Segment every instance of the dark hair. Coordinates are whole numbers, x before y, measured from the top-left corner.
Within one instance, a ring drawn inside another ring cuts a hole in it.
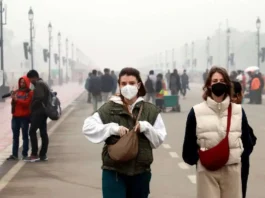
[[[234,97],[237,96],[237,95],[242,93],[242,87],[240,83],[236,81],[232,81],[233,89],[233,95]]]
[[[150,75],[153,75],[154,73],[153,69],[152,71],[151,69],[149,72]]]
[[[163,79],[163,74],[160,73],[156,76],[159,78]]]
[[[110,69],[106,68],[104,69],[104,73],[109,73],[110,71]]]
[[[92,70],[92,74],[95,75],[97,75],[98,71],[96,70]]]
[[[120,81],[121,77],[126,75],[128,76],[132,76],[136,77],[137,81],[140,83],[141,83],[137,96],[139,97],[140,96],[142,97],[146,95],[146,91],[142,80],[140,74],[140,73],[137,69],[130,67],[126,67],[128,68],[124,68],[120,71],[119,75],[118,82],[120,85]]]
[[[211,97],[212,93],[210,88],[209,87],[211,86],[211,82],[213,74],[218,73],[222,75],[224,79],[225,84],[228,86],[228,92],[227,94],[231,99],[232,95],[232,86],[231,81],[227,72],[225,68],[215,66],[211,68],[209,72],[203,88],[204,92],[203,97],[204,100],[207,100],[207,97]]]
[[[27,77],[30,78],[39,78],[39,75],[37,71],[35,70],[31,70],[27,73]]]

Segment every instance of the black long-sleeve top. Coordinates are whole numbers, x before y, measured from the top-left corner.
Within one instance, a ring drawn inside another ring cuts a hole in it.
[[[197,126],[195,113],[193,108],[192,108],[188,115],[186,125],[185,135],[183,147],[182,157],[185,162],[186,163],[190,165],[196,165],[199,159],[198,148],[199,150],[199,146],[197,143],[196,126],[196,124]],[[253,138],[251,138],[250,126],[249,126],[247,118],[245,113],[243,109],[242,110],[242,133],[241,137],[244,149],[244,151],[242,155],[242,158],[248,158],[252,151],[255,144],[253,141]]]

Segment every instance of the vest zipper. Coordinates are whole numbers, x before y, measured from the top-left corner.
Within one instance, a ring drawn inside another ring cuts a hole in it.
[[[221,135],[222,137],[221,133],[222,133],[220,130],[221,125],[222,127],[221,113],[221,103],[218,103],[218,118],[219,122],[218,131],[219,137]]]
[[[118,173],[116,171],[116,182],[118,182]]]

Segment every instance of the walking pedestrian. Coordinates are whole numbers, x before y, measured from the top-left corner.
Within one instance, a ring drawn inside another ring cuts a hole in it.
[[[88,90],[92,97],[93,111],[96,111],[98,108],[99,102],[101,102],[101,87],[102,87],[101,85],[102,81],[101,83],[101,79],[98,75],[97,77],[98,72],[95,70],[93,70],[92,73],[90,80],[89,78],[89,83]]]
[[[156,90],[155,92],[156,86],[156,76],[154,75],[154,71],[152,70],[148,72],[150,73],[149,74],[146,81],[144,85],[146,90],[146,101],[149,102],[150,102],[150,99],[152,103],[155,104],[155,100]]]
[[[92,75],[92,73],[89,73],[87,79],[86,78],[85,89],[87,90],[88,94],[87,103],[91,103],[91,93],[89,91],[89,82]]]
[[[102,157],[103,164],[102,167],[102,184],[103,198],[148,198],[150,191],[151,169],[151,165],[153,161],[153,153],[152,149],[158,148],[163,142],[166,136],[166,131],[159,109],[154,105],[144,101],[143,97],[145,96],[146,92],[141,79],[139,71],[133,68],[125,68],[120,71],[118,82],[121,93],[116,96],[114,96],[95,113],[84,121],[83,132],[87,139],[94,143],[106,142],[103,148]],[[108,147],[117,143],[121,137],[128,133],[132,133],[136,131],[139,142],[137,157],[124,163],[116,161],[110,157]],[[140,111],[142,107],[142,112],[140,115],[139,122],[135,123],[135,119]],[[131,132],[130,132],[133,128],[135,129]]]
[[[101,92],[102,97],[102,101],[103,103],[107,102],[107,101],[110,97],[112,93],[114,86],[114,82],[113,78],[110,74],[110,70],[106,68],[105,70],[104,68],[104,75],[101,76],[101,88],[102,94]]]
[[[189,77],[186,72],[186,71],[185,69],[182,75],[181,76],[182,93],[183,97],[185,100],[187,90],[189,87]]]
[[[252,150],[251,148],[250,152],[243,152],[242,156],[241,157],[241,172],[242,188],[242,192],[243,198],[246,198],[247,186],[249,173],[250,165],[250,154],[252,153],[253,149],[256,144],[256,140],[257,140],[256,136],[255,136],[252,128],[249,124],[248,127],[248,128],[252,144]],[[240,82],[233,81],[233,93],[232,102],[236,103],[237,104],[242,104],[243,96],[243,89],[240,83]]]
[[[232,88],[230,79],[225,69],[218,67],[213,67],[210,71],[205,83],[204,88],[203,102],[193,107],[189,113],[187,119],[185,137],[183,147],[183,160],[190,165],[197,165],[197,198],[242,198],[241,165],[241,156],[243,152],[250,153],[252,149],[252,145],[248,128],[248,123],[246,115],[241,105],[231,103],[232,93]]]
[[[112,95],[115,95],[117,91],[117,84],[118,80],[116,75],[114,71],[112,69],[111,74],[112,77],[114,82],[113,81],[113,86]]]

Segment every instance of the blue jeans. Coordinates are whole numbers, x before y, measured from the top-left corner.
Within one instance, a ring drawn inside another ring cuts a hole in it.
[[[20,129],[22,129],[23,145],[22,155],[25,157],[29,156],[28,155],[29,143],[29,117],[13,117],[11,126],[12,124],[13,138],[13,142],[12,155],[16,157],[18,157],[19,143]]]
[[[151,179],[151,172],[145,172],[141,174],[133,176],[129,176],[117,173],[118,172],[107,170],[103,170],[102,175],[102,188],[103,198],[148,198],[148,197],[150,193],[150,187],[149,187]]]

